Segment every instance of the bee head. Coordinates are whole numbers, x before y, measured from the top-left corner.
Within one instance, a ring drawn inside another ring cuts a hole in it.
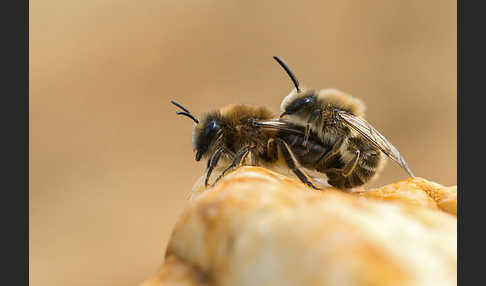
[[[218,112],[214,112],[205,116],[201,123],[196,125],[193,131],[193,135],[192,140],[193,148],[196,152],[195,160],[198,161],[203,157],[206,157],[211,147],[220,137],[223,124],[220,113]]]
[[[309,115],[311,113],[316,109],[317,102],[317,98],[314,90],[310,90],[306,91],[301,90],[300,92],[295,89],[290,92],[290,93],[282,102],[281,107],[282,113],[280,117],[287,115],[292,115],[297,117]]]
[[[221,122],[220,118],[219,113],[215,113],[207,115],[201,122],[187,109],[184,106],[172,100],[170,102],[178,107],[183,111],[177,111],[176,114],[185,116],[193,120],[196,124],[193,131],[192,143],[194,151],[196,151],[196,161],[198,161],[205,155],[206,155],[212,143],[216,140],[220,133],[221,127]]]
[[[278,57],[273,57],[287,73],[294,84],[295,88],[282,102],[281,109],[283,112],[280,117],[287,115],[292,115],[296,116],[308,114],[314,110],[317,103],[317,99],[313,90],[308,91],[300,87],[297,79],[286,63]]]
[[[350,95],[335,89],[325,89],[317,92],[313,90],[306,90],[300,87],[297,79],[285,62],[277,57],[273,57],[282,67],[287,73],[293,82],[295,87],[286,98],[282,101],[281,108],[283,112],[280,116],[281,118],[285,115],[292,115],[297,118],[309,116],[312,112],[318,108],[322,110],[323,114],[329,114],[332,116],[336,110],[342,110],[347,112],[356,116],[363,116],[364,112],[364,105],[359,99],[355,98]]]

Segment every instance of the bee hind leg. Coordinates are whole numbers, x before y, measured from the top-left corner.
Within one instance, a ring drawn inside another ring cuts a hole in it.
[[[342,173],[344,177],[349,177],[347,176],[351,175],[358,163],[360,155],[360,151],[358,150],[356,150],[354,154],[355,154],[352,160],[349,162],[347,164],[343,169]]]
[[[270,138],[267,142],[266,153],[270,161],[274,161],[278,159],[278,153],[276,141],[274,138]]]
[[[249,153],[253,147],[248,145],[248,146],[245,147],[241,149],[237,152],[233,161],[227,168],[223,170],[223,171],[214,182],[213,185],[213,186],[231,169],[235,167],[240,165]]]
[[[328,183],[337,188],[342,189],[346,189],[361,185],[365,182],[359,177],[361,176],[352,175],[358,163],[360,156],[360,151],[356,149],[354,157],[342,168],[329,168],[322,171],[329,177]]]
[[[314,189],[319,190],[319,188],[315,187],[312,183],[303,172],[297,165],[295,157],[286,142],[280,139],[277,139],[277,143],[283,155],[288,167],[292,170],[297,177],[305,184]]]
[[[344,142],[344,137],[341,137],[338,142],[336,142],[330,150],[321,157],[318,162],[318,165],[323,166],[327,166],[327,162],[333,157],[339,153],[342,146],[343,146]]]
[[[328,168],[320,170],[321,171],[327,173],[329,172],[342,175],[343,177],[347,177],[351,175],[358,163],[360,156],[360,152],[361,151],[357,150],[353,153],[355,154],[352,160],[347,163],[343,168]]]

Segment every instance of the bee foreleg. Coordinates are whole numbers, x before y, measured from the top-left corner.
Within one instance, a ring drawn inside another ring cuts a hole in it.
[[[277,139],[277,143],[283,155],[288,167],[292,170],[303,183],[309,186],[314,189],[319,190],[319,188],[315,187],[310,181],[305,174],[301,171],[297,165],[295,157],[293,153],[286,142],[280,139]]]
[[[321,111],[319,108],[312,113],[307,122],[306,128],[305,131],[303,146],[307,146],[307,143],[310,136],[310,132],[311,126],[312,121],[316,119],[317,117],[321,115]]]
[[[245,147],[241,149],[237,152],[233,161],[230,166],[229,166],[225,169],[223,171],[214,182],[213,185],[216,184],[217,181],[224,176],[226,172],[233,168],[237,166],[240,166],[241,164],[249,153],[250,151],[253,147],[248,145],[248,146]]]
[[[355,154],[352,160],[348,162],[344,168],[342,173],[344,177],[347,177],[352,173],[356,166],[359,160],[360,155],[360,151],[356,149]]]
[[[221,155],[223,153],[223,149],[221,148],[222,149],[218,149],[213,156],[213,157],[208,160],[208,169],[207,174],[205,180],[205,186],[207,187],[210,176],[215,166],[217,165]]]

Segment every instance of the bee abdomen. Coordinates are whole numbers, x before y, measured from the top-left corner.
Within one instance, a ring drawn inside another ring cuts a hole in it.
[[[328,183],[333,186],[342,189],[347,188],[351,188],[363,185],[371,179],[375,174],[381,160],[382,160],[381,154],[379,151],[372,150],[363,153],[358,163],[349,176],[345,176],[341,171],[335,171],[325,172],[328,177]]]

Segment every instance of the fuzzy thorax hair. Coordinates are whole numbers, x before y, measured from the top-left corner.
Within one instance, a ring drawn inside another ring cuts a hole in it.
[[[258,120],[265,120],[274,118],[275,116],[268,108],[261,106],[240,105],[232,104],[221,108],[218,110],[205,114],[201,119],[199,123],[194,126],[192,137],[193,150],[198,151],[203,151],[203,157],[206,157],[210,152],[214,142],[220,135],[231,136],[241,135],[239,131],[232,135],[233,132],[244,129],[247,124],[249,119]],[[211,126],[216,131],[212,132]]]
[[[364,117],[365,106],[361,100],[339,90],[330,88],[320,90],[316,93],[317,99],[319,104],[329,104],[335,106],[340,109],[344,110],[348,110],[354,115],[358,117]],[[280,107],[281,111],[285,111],[286,107],[293,102],[298,99],[309,95],[309,91],[303,87],[299,87],[300,89],[300,93],[294,88],[283,100]]]

